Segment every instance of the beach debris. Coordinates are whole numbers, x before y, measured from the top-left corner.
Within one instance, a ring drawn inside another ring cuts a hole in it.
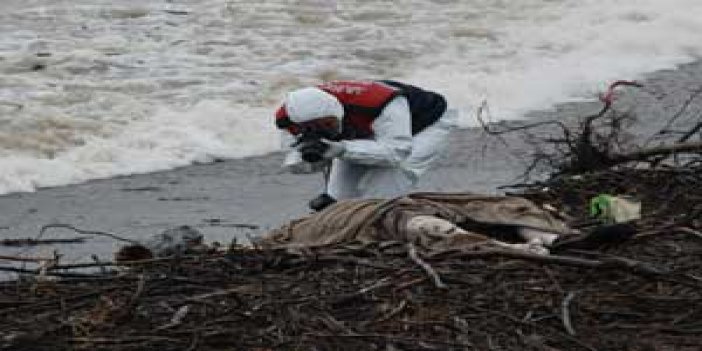
[[[230,223],[223,219],[217,218],[207,218],[202,220],[202,222],[209,226],[218,227],[228,227],[246,229],[253,230],[260,229],[260,226],[255,224],[241,223]]]
[[[590,215],[601,219],[607,223],[622,223],[640,219],[641,217],[641,203],[633,199],[620,196],[615,196],[607,194],[600,194],[590,200]]]
[[[638,230],[634,225],[627,223],[618,223],[616,224],[609,224],[598,226],[581,235],[577,235],[565,236],[557,238],[551,246],[552,251],[557,253],[570,249],[586,249],[593,250],[605,245],[609,245],[620,244],[632,238],[636,235]]]
[[[177,255],[183,255],[196,252],[206,252],[211,249],[203,242],[204,235],[193,227],[186,225],[170,228],[158,234],[152,236],[140,242],[124,246],[117,251],[114,255],[115,261],[133,261],[150,259],[158,257],[163,257]]]
[[[58,228],[62,228],[71,230],[81,235],[100,236],[108,237],[118,241],[126,242],[132,244],[139,244],[139,242],[135,240],[122,237],[112,233],[102,231],[92,230],[88,230],[80,229],[68,224],[58,223],[53,223],[42,226],[40,230],[39,234],[36,239],[37,240],[44,236],[48,231],[49,229]]]
[[[702,87],[694,91],[680,109],[672,116],[668,117],[668,121],[662,129],[652,132],[648,135],[636,135],[629,130],[637,121],[637,116],[630,110],[619,111],[615,109],[616,91],[621,87],[636,88],[647,93],[644,85],[636,82],[620,80],[610,84],[606,92],[599,97],[603,105],[599,112],[568,122],[557,119],[530,123],[508,122],[489,122],[489,109],[486,101],[478,110],[477,118],[482,128],[487,134],[497,137],[503,144],[508,145],[502,135],[510,133],[520,133],[527,144],[532,145],[531,164],[527,166],[524,177],[535,171],[542,171],[554,175],[573,175],[634,165],[638,167],[656,167],[662,164],[697,162],[702,158],[702,140],[693,140],[695,136],[702,137],[702,124],[698,118],[681,123],[680,119],[695,98],[702,96]],[[671,125],[679,121],[682,126],[675,130],[671,130]],[[651,140],[656,140],[656,145],[651,145]]]
[[[161,257],[176,254],[181,254],[198,250],[208,250],[203,244],[203,234],[193,227],[186,225],[170,228],[145,240],[138,240],[125,238],[108,232],[80,229],[68,224],[55,223],[42,226],[38,238],[33,240],[39,240],[50,228],[62,228],[69,229],[84,235],[105,236],[128,244],[120,249],[115,255],[115,259],[121,260],[144,259],[155,257]]]
[[[210,196],[176,196],[172,197],[158,197],[157,200],[160,201],[175,201],[173,202],[182,201],[206,201],[210,200]]]
[[[0,246],[14,247],[27,246],[49,245],[60,244],[68,244],[83,243],[86,239],[82,237],[75,237],[73,238],[51,239],[17,238],[19,239],[4,239],[0,240]]]
[[[23,262],[33,262],[40,263],[42,262],[55,260],[55,257],[38,257],[18,256],[4,255],[0,255],[0,260],[10,261]]]
[[[161,257],[173,255],[181,255],[203,244],[203,234],[196,229],[188,225],[181,225],[181,226],[170,228],[149,238],[143,242],[143,246],[152,252],[155,257]]]
[[[120,191],[127,192],[159,192],[164,190],[164,188],[157,186],[141,186],[139,187],[129,187],[121,188]]]
[[[180,10],[163,10],[163,12],[174,15],[189,15],[190,13],[190,11]]]
[[[140,244],[132,244],[128,245],[122,246],[119,250],[114,253],[114,260],[119,262],[122,261],[134,261],[145,260],[154,258],[154,254],[151,250]]]
[[[599,95],[599,99],[603,104],[602,110],[596,115],[602,115],[608,111],[612,106],[615,100],[615,94],[618,87],[622,86],[626,86],[640,88],[644,88],[644,85],[638,82],[633,81],[621,80],[617,80],[609,85],[605,93]]]

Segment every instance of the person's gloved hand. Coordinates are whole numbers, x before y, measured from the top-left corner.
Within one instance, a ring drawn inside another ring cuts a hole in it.
[[[323,155],[323,159],[331,159],[339,157],[343,155],[346,150],[346,148],[343,142],[339,142],[323,139],[322,141],[328,146]]]

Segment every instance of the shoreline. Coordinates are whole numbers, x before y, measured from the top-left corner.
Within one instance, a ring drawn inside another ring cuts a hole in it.
[[[40,189],[31,193],[13,193],[0,196],[0,238],[35,238],[43,226],[58,223],[70,225],[83,230],[107,232],[131,239],[143,238],[180,225],[190,225],[202,232],[207,242],[218,241],[226,246],[233,238],[244,242],[248,235],[258,235],[291,219],[305,215],[307,201],[318,194],[322,186],[322,175],[296,175],[281,170],[282,152],[266,155],[184,167],[173,170],[90,181],[86,183]],[[524,152],[531,150],[520,139],[507,135],[508,149],[498,140],[485,135],[477,128],[459,130],[452,136],[449,150],[434,169],[420,183],[416,191],[468,191],[492,194],[499,193],[497,187],[514,183],[526,167]],[[645,85],[645,91],[629,90],[617,104],[633,107],[646,129],[659,130],[701,84],[702,80],[702,62],[698,61],[671,69],[651,73],[637,80]],[[112,255],[123,243],[104,237],[92,237],[84,243],[26,248],[0,247],[0,255],[48,256],[54,249],[65,256],[62,262],[88,261],[93,253],[102,259],[111,259]],[[564,119],[591,114],[602,106],[598,101],[560,103],[549,110],[527,113],[524,119]],[[46,231],[43,238],[63,238],[80,236],[68,229],[54,228]],[[694,99],[688,108],[689,113],[702,111],[702,103]],[[259,229],[240,228],[239,225],[255,226]]]
[[[291,174],[281,169],[283,152],[268,155],[189,166],[173,170],[90,181],[86,183],[41,189],[32,193],[14,193],[0,196],[0,237],[5,239],[36,238],[44,225],[65,224],[82,230],[108,232],[130,240],[144,238],[181,225],[189,225],[202,232],[207,242],[217,241],[225,245],[232,240],[248,241],[247,237],[260,235],[292,219],[308,214],[307,201],[319,193],[323,185],[322,173],[303,175]],[[418,191],[466,191],[494,193],[497,186],[507,184],[518,176],[519,162],[506,152],[498,150],[487,151],[484,156],[479,155],[484,140],[478,138],[480,131],[476,129],[462,129],[453,134],[450,151],[439,161],[438,167],[430,172],[419,184]],[[48,256],[54,248],[64,255],[66,262],[89,260],[92,253],[105,260],[125,243],[96,235],[83,243],[21,248],[0,247],[0,255]],[[81,236],[74,231],[64,228],[49,228],[41,238],[66,238]],[[484,157],[495,157],[496,161],[480,160]],[[254,225],[257,229],[245,228]]]

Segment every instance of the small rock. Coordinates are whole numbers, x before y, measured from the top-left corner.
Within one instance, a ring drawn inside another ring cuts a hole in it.
[[[194,228],[187,225],[183,225],[175,228],[168,229],[161,233],[153,236],[144,242],[144,246],[148,249],[157,257],[168,256],[176,254],[183,254],[195,247],[202,246],[204,235]]]

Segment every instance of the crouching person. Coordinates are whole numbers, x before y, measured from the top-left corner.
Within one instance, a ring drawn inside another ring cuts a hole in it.
[[[358,198],[384,198],[400,196],[409,192],[421,177],[433,165],[447,145],[449,132],[456,126],[456,111],[447,112],[447,103],[442,95],[407,84],[386,80],[382,81],[333,81],[318,86],[299,89],[287,94],[283,103],[276,113],[276,126],[287,134],[297,139],[286,159],[285,166],[291,169],[320,169],[319,165],[331,163],[331,168],[325,188],[320,195],[310,201],[309,207],[317,211],[339,200]]]

